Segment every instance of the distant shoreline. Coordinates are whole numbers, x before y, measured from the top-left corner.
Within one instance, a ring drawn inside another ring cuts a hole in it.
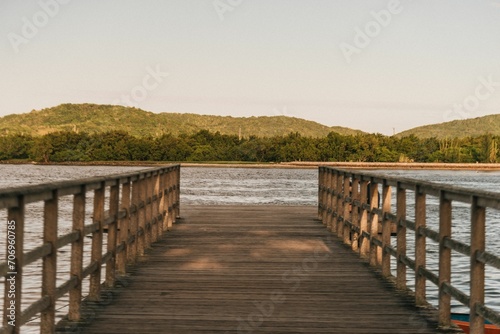
[[[311,164],[316,167],[321,166],[330,166],[342,169],[388,169],[411,170],[472,170],[495,171],[500,171],[500,163],[407,163],[377,162],[373,163],[369,162],[290,162],[294,165],[297,164],[306,166]]]
[[[9,161],[0,161],[0,164],[21,164],[42,165],[75,166],[109,166],[152,167],[163,166],[173,164],[179,164],[183,167],[238,168],[278,168],[301,169],[315,169],[321,166],[329,166],[344,169],[382,169],[405,170],[466,170],[489,171],[500,171],[500,163],[405,163],[367,162],[305,162],[269,163],[239,162],[154,162],[132,161],[106,161],[84,162],[61,162],[41,163],[19,160],[11,160]]]
[[[181,166],[188,167],[219,167],[242,168],[284,168],[315,169],[321,166],[326,166],[335,167],[341,169],[362,169],[373,170],[377,169],[402,170],[466,170],[489,171],[500,171],[500,163],[496,164],[496,163],[438,163],[377,163],[355,162],[290,162],[286,163],[262,164],[227,164],[205,163],[181,163]]]

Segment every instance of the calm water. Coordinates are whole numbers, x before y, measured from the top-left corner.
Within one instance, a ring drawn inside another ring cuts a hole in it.
[[[181,171],[181,204],[240,204],[317,205],[317,169],[195,168],[183,167]],[[48,166],[16,165],[0,165],[0,187],[2,188],[101,175],[106,175],[135,170],[145,169],[144,167]],[[488,190],[499,191],[500,179],[500,172],[424,171],[376,171],[393,176],[401,176]],[[26,209],[26,220],[28,227],[25,236],[26,251],[40,245],[42,228],[43,206],[39,203],[28,205]],[[23,294],[26,298],[24,306],[40,298],[41,280],[39,274],[42,261],[38,261],[25,268],[25,273],[31,277],[24,282]],[[456,203],[453,206],[453,229],[454,237],[467,242],[470,235],[469,223],[470,211],[467,205]],[[469,274],[467,270],[469,259],[453,253],[453,284],[468,294]],[[500,214],[495,211],[487,211],[488,251],[500,255],[500,243],[497,237],[500,233]],[[490,269],[487,273],[487,305],[500,311],[500,273]],[[71,232],[71,220],[72,198],[69,196],[61,198],[59,234]],[[70,248],[66,247],[58,250],[58,260],[61,265],[57,284],[62,284],[68,277]],[[438,200],[429,196],[427,201],[428,225],[437,229]],[[428,267],[437,274],[437,246],[428,240]],[[407,195],[408,211],[408,219],[413,219],[413,194],[409,191]],[[63,300],[58,303],[58,315],[61,316],[67,312],[67,300]],[[428,287],[428,299],[435,304],[436,289],[431,283]],[[26,326],[25,332],[38,332],[37,318]],[[413,258],[413,235],[408,233],[408,255]],[[0,257],[3,261],[5,254],[4,237],[0,237]],[[0,221],[6,222],[6,210],[0,210]],[[87,216],[91,217],[91,195],[88,199]],[[468,310],[455,303],[454,310],[463,312]],[[409,269],[408,285],[412,288],[413,280]],[[0,235],[5,235],[5,225],[1,224]],[[90,247],[90,239],[86,238],[85,247]],[[393,210],[395,210],[395,194],[393,194]],[[89,264],[89,259],[85,258],[84,265]],[[0,297],[0,304],[4,301]]]

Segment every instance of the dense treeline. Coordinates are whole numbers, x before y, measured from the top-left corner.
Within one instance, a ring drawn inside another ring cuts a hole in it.
[[[420,139],[414,136],[400,138],[383,136],[379,134],[342,135],[333,132],[322,138],[304,137],[297,133],[291,133],[287,136],[238,138],[238,136],[220,134],[203,130],[194,134],[176,136],[168,134],[157,137],[148,137],[138,138],[120,130],[96,134],[69,132],[56,132],[37,137],[26,135],[9,135],[0,137],[0,160],[25,159],[40,162],[131,161],[238,161],[261,162],[313,161],[397,162],[497,162],[498,156],[497,137],[488,135],[458,139]]]

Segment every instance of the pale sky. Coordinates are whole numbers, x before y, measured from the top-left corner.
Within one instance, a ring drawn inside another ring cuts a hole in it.
[[[141,0],[0,0],[0,116],[50,107],[63,103],[88,103],[129,105],[155,112],[181,112],[238,116],[285,115],[313,120],[329,126],[337,125],[390,135],[416,126],[462,118],[471,118],[500,112],[500,0],[390,0]]]

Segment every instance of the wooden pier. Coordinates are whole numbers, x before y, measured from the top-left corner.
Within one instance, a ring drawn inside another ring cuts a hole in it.
[[[99,311],[97,317],[83,333],[328,333],[436,333],[437,324],[420,315],[410,300],[396,294],[392,285],[383,280],[351,251],[336,240],[315,217],[316,207],[263,206],[197,206],[183,208],[183,217],[161,241],[155,244],[145,257],[146,261],[135,269],[126,288],[113,298],[110,305]]]
[[[23,325],[40,317],[40,333],[372,333],[435,333],[456,331],[450,321],[450,299],[454,298],[470,307],[472,333],[482,334],[484,319],[500,324],[500,314],[484,303],[485,267],[500,268],[500,256],[485,250],[486,209],[500,209],[500,195],[492,193],[320,166],[319,177],[318,206],[183,206],[180,219],[180,166],[173,165],[131,173],[12,189],[0,190],[0,209],[7,210],[6,261],[0,259],[0,275],[5,277],[1,334],[20,333]],[[38,202],[43,204],[43,237],[38,247],[26,249],[24,235],[29,226],[25,219],[27,205]],[[453,200],[470,204],[472,233],[468,244],[454,239],[451,210]],[[451,250],[470,257],[471,273],[470,296],[451,285]],[[21,288],[26,279],[23,268],[40,260],[41,289],[39,299],[27,305]],[[59,202],[72,198],[72,230],[60,235]],[[439,203],[439,231],[427,227],[426,200],[428,196],[437,196]],[[439,273],[426,268],[426,239],[439,243]],[[62,283],[60,277],[59,250],[65,247],[69,249],[71,267]],[[426,281],[436,284],[439,289],[439,306],[437,310],[427,304]],[[412,191],[415,197],[415,219],[407,220],[407,197]],[[68,312],[62,320],[56,319],[57,303],[67,297]],[[406,288],[408,270],[415,271],[415,290],[412,296]],[[415,255],[407,252],[408,231],[414,231]],[[391,204],[391,189],[396,188],[395,213]],[[391,269],[391,257],[395,258],[396,267]]]

